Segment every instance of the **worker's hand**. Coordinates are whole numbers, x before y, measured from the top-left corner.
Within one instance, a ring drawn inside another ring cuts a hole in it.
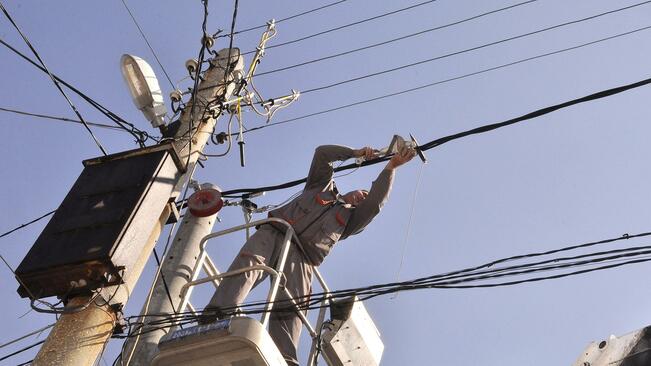
[[[385,169],[394,169],[406,163],[412,159],[416,154],[416,152],[414,148],[403,146],[390,160]]]
[[[356,149],[353,153],[354,157],[358,158],[362,158],[365,160],[370,160],[377,157],[378,156],[378,152],[372,148],[370,147],[362,147],[364,148]]]

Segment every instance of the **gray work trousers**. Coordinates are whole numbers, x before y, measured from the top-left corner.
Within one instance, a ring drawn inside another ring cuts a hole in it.
[[[274,268],[280,254],[285,235],[267,223],[259,228],[244,245],[228,269],[230,271],[259,264],[263,264]],[[302,327],[301,321],[295,311],[272,312],[269,327],[269,333],[289,365],[298,365],[297,356],[297,348]],[[224,278],[209,303],[208,307],[228,308],[242,303],[250,291],[267,277],[267,273],[259,270],[246,272],[240,275]],[[291,244],[283,272],[286,279],[285,286],[294,298],[310,295],[313,266],[306,262],[303,255],[294,243]],[[280,287],[277,297],[277,301],[287,300],[285,293]]]

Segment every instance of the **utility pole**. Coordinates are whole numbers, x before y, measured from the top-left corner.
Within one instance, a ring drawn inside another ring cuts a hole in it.
[[[101,290],[102,304],[90,297],[82,296],[72,298],[66,307],[72,311],[62,314],[34,360],[32,365],[91,366],[97,360],[112,333],[120,309],[127,301],[172,210],[170,200],[178,197],[181,188],[193,170],[198,158],[214,128],[218,114],[204,114],[204,110],[210,106],[203,104],[210,101],[228,100],[243,70],[243,61],[238,49],[222,49],[215,57],[195,92],[193,100],[189,101],[181,117],[178,130],[173,134],[173,145],[179,159],[174,163],[183,165],[184,172],[178,170],[175,164],[162,165],[158,173],[159,180],[152,185],[139,207],[143,209],[131,219],[130,224],[123,235],[116,256],[131,258],[131,265],[124,271],[121,284],[106,287]],[[85,309],[79,310],[78,306],[89,304]],[[219,104],[214,104],[214,110],[218,111]],[[207,43],[213,40],[203,39]]]
[[[193,265],[200,254],[200,240],[211,232],[222,204],[218,189],[213,188],[210,184],[205,184],[190,197],[189,202],[190,207],[186,212],[181,222],[168,253],[163,261],[160,271],[154,282],[151,297],[143,306],[141,311],[142,321],[156,319],[144,316],[152,314],[174,314],[182,300],[180,296],[182,287],[190,281],[192,276]],[[150,326],[144,326],[137,336],[127,339],[122,356],[125,365],[145,366],[150,364],[156,353],[159,341],[168,331]],[[199,199],[206,209],[199,212],[193,210],[192,204]],[[211,273],[208,275],[214,275],[219,273]]]

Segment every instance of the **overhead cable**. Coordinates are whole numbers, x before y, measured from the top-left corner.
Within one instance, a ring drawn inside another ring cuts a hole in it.
[[[107,151],[106,151],[92,131],[79,112],[75,106],[61,87],[58,82],[49,70],[42,59],[38,53],[27,38],[23,33],[7,11],[3,4],[0,1],[0,8],[6,17],[18,32],[24,41],[43,67],[56,87],[62,95],[78,118],[83,124],[86,129],[98,147],[104,155],[108,155]]]
[[[350,27],[364,23],[382,18],[399,13],[429,4],[438,1],[436,0],[428,0],[416,4],[378,15],[343,25],[332,28],[295,39],[273,45],[267,46],[268,50],[269,49],[280,47],[299,42],[316,37]],[[242,54],[244,55],[251,54],[257,52],[254,50],[246,52]]]
[[[146,132],[139,129],[114,113],[76,88],[71,85],[54,74],[52,74],[55,79],[75,93],[90,104],[99,111],[113,121],[119,126],[129,132],[142,147],[144,143],[148,138],[152,138]],[[0,43],[13,52],[40,70],[47,73],[46,69],[1,39],[0,38]]]
[[[39,217],[21,225],[4,233],[0,235],[0,238],[4,237],[14,232],[32,224],[48,216],[53,214],[57,210],[53,210]]]
[[[601,91],[582,97],[547,107],[501,122],[485,125],[465,131],[436,139],[421,145],[420,149],[425,151],[451,141],[473,135],[487,132],[531,119],[565,108],[581,103],[587,102],[603,98],[617,94],[633,89],[644,86],[651,83],[651,77],[637,82]],[[277,185],[254,188],[244,188],[224,191],[221,195],[231,197],[234,195],[243,193],[250,194],[260,192],[266,192],[293,187],[306,182],[306,177],[289,182]],[[380,158],[364,161],[361,166],[373,165],[390,159],[390,155]],[[352,164],[344,165],[334,169],[335,172],[358,168],[360,165],[353,163]]]
[[[347,1],[348,0],[340,0],[325,5],[290,16],[276,20],[275,21],[276,24],[306,15],[315,12],[337,5]],[[248,32],[255,30],[263,29],[267,27],[267,24],[257,26],[243,29],[235,31],[228,35],[221,35],[214,38],[232,37],[234,35],[240,34]]]
[[[46,340],[42,340],[33,344],[23,348],[19,350],[9,354],[2,357],[0,357],[0,361],[10,358],[28,350],[37,346],[44,343],[45,341]]]
[[[651,245],[607,250],[570,256],[553,258],[521,264],[501,267],[495,265],[514,260],[541,256],[619,241],[645,237],[651,235],[649,232],[632,235],[625,234],[619,237],[600,240],[537,253],[524,254],[496,260],[468,268],[406,281],[372,285],[329,292],[314,293],[304,296],[294,297],[299,310],[309,310],[321,308],[325,299],[333,300],[346,298],[355,295],[364,300],[387,294],[421,289],[433,289],[499,287],[561,278],[633,264],[651,261]],[[150,331],[167,328],[178,323],[187,324],[196,320],[201,316],[192,312],[184,312],[176,314],[150,314],[146,322],[130,323],[129,334],[116,338],[131,337],[141,332],[143,326],[148,325]],[[266,312],[264,307],[271,303],[267,301],[256,301],[220,309],[227,315],[234,314],[239,306],[238,314],[258,314]],[[276,300],[272,311],[284,311],[295,306],[284,300]],[[529,276],[534,273],[565,271],[559,274],[549,274],[541,276]],[[525,277],[520,279],[495,282],[494,280],[509,277]],[[124,318],[127,322],[141,317],[132,316]],[[481,282],[494,281],[487,283]]]
[[[17,338],[13,339],[13,340],[0,344],[0,349],[15,343],[31,336],[39,334],[55,325],[55,322],[44,327]]]
[[[243,133],[251,132],[274,126],[292,122],[357,106],[417,91],[439,85],[494,71],[527,62],[567,52],[618,38],[651,29],[651,25],[622,33],[566,48],[541,54],[492,67],[454,77],[437,81],[372,98],[335,107],[280,121],[273,122],[260,126],[251,128]]]
[[[319,62],[326,60],[335,58],[350,54],[400,41],[425,34],[457,25],[481,18],[490,15],[512,9],[521,6],[535,2],[536,0],[529,0],[523,2],[486,12],[460,20],[405,35],[380,42],[342,52],[295,64],[274,69],[256,74],[256,76],[262,76],[279,72]]]
[[[158,64],[159,65],[170,84],[172,89],[176,89],[176,87],[168,74],[166,70],[163,66],[156,53],[150,43],[144,32],[137,21],[135,17],[128,6],[125,0],[122,0],[122,2],[142,37],[150,50]]]
[[[643,2],[590,16],[558,24],[522,34],[506,38],[500,40],[461,50],[407,64],[360,76],[325,85],[311,88],[306,90],[301,90],[302,95],[331,88],[338,86],[397,71],[439,60],[493,46],[499,44],[527,37],[560,28],[594,19],[633,8],[651,3],[651,0]]]
[[[39,114],[28,112],[12,109],[0,107],[0,111],[8,112],[22,115],[36,117],[46,119],[54,120],[71,123],[82,124],[82,121],[67,118],[41,114]],[[91,126],[108,129],[115,130],[123,132],[129,132],[118,126],[99,123],[89,122],[87,121],[86,123]]]

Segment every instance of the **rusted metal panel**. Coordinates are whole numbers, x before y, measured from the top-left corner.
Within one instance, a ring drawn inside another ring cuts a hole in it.
[[[32,295],[38,298],[56,295],[60,296],[93,290],[104,286],[120,283],[124,271],[128,271],[127,264],[115,262],[114,256],[123,242],[124,236],[137,215],[150,215],[157,219],[162,209],[142,205],[153,185],[168,184],[171,190],[180,172],[176,155],[171,144],[140,149],[84,161],[85,168],[43,231],[17,269],[16,274],[29,291],[21,285],[18,292],[24,297]],[[170,165],[175,172],[170,173]],[[166,205],[166,198],[161,204]]]

